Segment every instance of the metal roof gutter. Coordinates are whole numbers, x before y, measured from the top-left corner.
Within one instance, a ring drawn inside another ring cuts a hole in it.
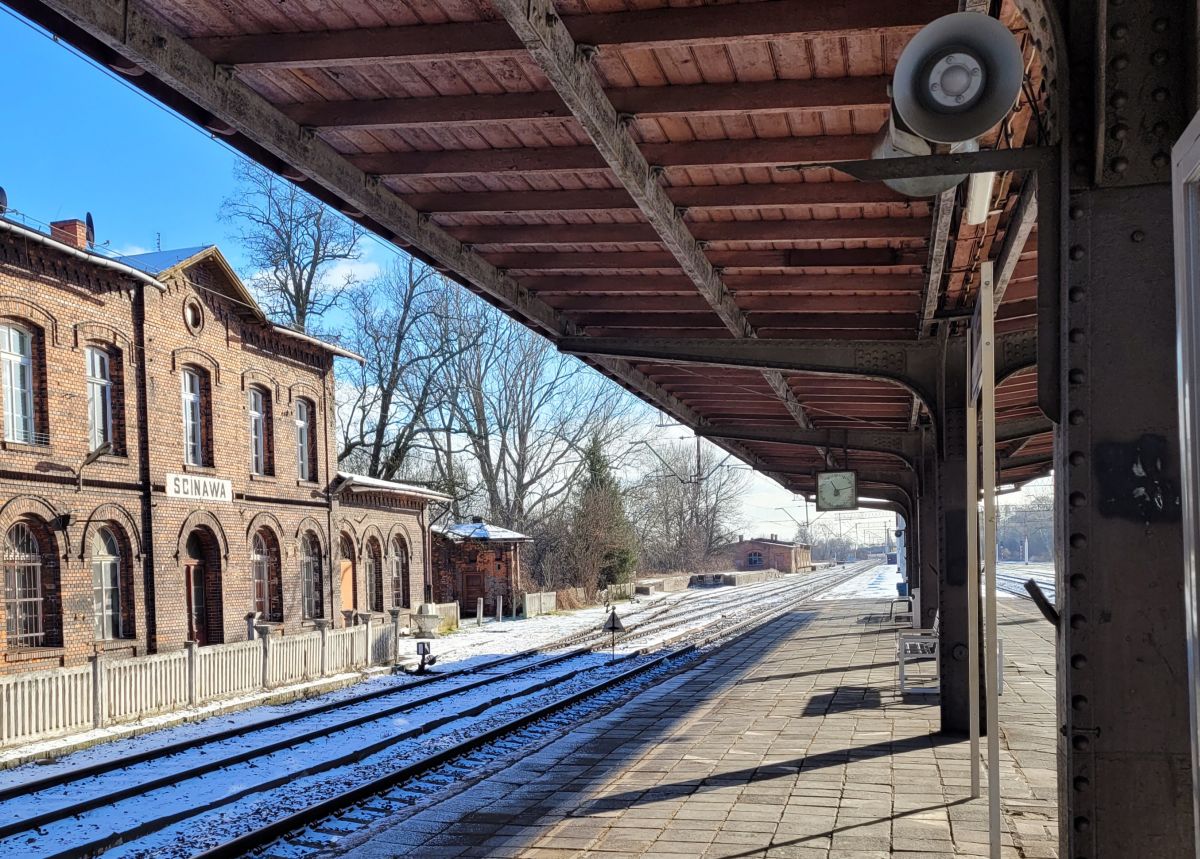
[[[273,330],[283,335],[298,339],[319,347],[337,356],[349,358],[355,360],[361,364],[365,364],[366,359],[359,354],[287,327],[272,323]]]
[[[0,230],[46,247],[72,257],[119,273],[153,287],[161,292],[166,293],[166,286],[150,275],[138,269],[97,254],[79,249],[39,232],[0,218]]]

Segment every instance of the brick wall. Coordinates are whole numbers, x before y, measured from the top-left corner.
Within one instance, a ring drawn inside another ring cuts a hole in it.
[[[784,544],[768,540],[743,540],[733,546],[731,552],[734,566],[736,570],[775,569],[788,573],[804,571],[811,568],[811,559],[810,550],[807,546]],[[755,553],[761,554],[762,562],[758,564],[751,564],[751,555]]]
[[[409,606],[423,599],[425,573],[423,501],[384,493],[334,502],[325,493],[334,477],[331,354],[322,347],[274,332],[239,304],[217,259],[165,276],[166,292],[140,286],[89,263],[7,236],[0,237],[0,324],[15,323],[37,334],[35,392],[41,444],[0,443],[0,540],[18,520],[37,525],[48,626],[54,628],[44,648],[10,648],[0,621],[0,673],[79,664],[99,649],[119,656],[181,648],[188,636],[188,601],[184,569],[189,534],[204,536],[209,642],[245,640],[255,600],[250,553],[254,532],[264,528],[272,537],[278,572],[273,600],[283,609],[276,633],[289,634],[315,626],[303,616],[301,540],[310,533],[320,546],[324,614],[342,624],[337,536],[348,531],[359,554],[367,534],[376,534],[384,553],[384,609],[393,605],[390,563],[394,546],[407,547]],[[93,617],[92,542],[100,527],[109,528],[127,550],[120,584],[129,638],[96,642]],[[89,452],[84,348],[104,348],[112,366],[114,452],[85,467],[81,489],[76,469]],[[180,375],[189,366],[201,368],[210,380],[204,418],[211,455],[205,467],[186,465]],[[272,474],[251,475],[248,391],[252,385],[263,389],[272,413],[266,442],[273,453]],[[164,494],[170,473],[228,480],[233,490],[229,501],[172,498]],[[307,482],[299,479],[294,410],[300,397],[312,404],[315,470]],[[359,583],[359,609],[365,610],[365,587]],[[186,314],[199,308],[200,326]]]
[[[470,540],[456,541],[435,534],[432,539],[433,545],[432,564],[436,602],[460,601],[464,615],[475,616],[478,598],[483,597],[485,615],[495,614],[497,598],[504,598],[505,614],[511,611],[511,600],[514,595],[514,572],[517,544]],[[518,586],[517,591],[524,589]]]

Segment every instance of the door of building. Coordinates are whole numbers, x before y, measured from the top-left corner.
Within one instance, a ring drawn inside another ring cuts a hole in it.
[[[208,618],[205,588],[205,571],[203,562],[194,561],[185,564],[184,569],[188,624],[188,638],[201,646],[208,644]]]
[[[478,573],[464,573],[462,586],[463,608],[468,611],[474,612],[478,604],[478,599],[486,596],[483,584],[483,576]],[[485,599],[485,614],[489,609]]]
[[[355,600],[355,586],[354,561],[343,557],[340,561],[340,579],[341,607],[342,611],[352,611],[356,609]]]

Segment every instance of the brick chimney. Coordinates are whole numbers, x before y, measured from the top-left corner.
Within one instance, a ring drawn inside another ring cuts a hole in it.
[[[88,246],[86,224],[78,219],[69,219],[51,223],[51,238],[82,250],[86,250]]]

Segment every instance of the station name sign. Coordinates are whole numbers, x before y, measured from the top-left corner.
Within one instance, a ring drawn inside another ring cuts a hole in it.
[[[232,502],[232,486],[231,481],[201,476],[182,474],[166,473],[166,496],[172,497],[186,498],[209,501]]]

